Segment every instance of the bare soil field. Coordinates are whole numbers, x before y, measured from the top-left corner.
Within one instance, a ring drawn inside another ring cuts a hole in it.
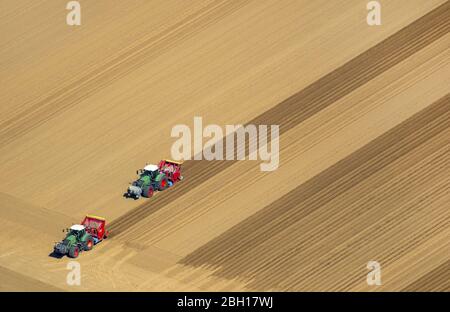
[[[242,291],[449,291],[450,183],[450,2],[443,0],[382,0],[382,26],[367,26],[365,1],[247,0],[228,1],[212,0],[137,0],[117,2],[81,0],[82,25],[67,26],[65,4],[54,0],[34,1],[1,1],[0,17],[0,291]],[[214,160],[187,160],[183,165],[183,181],[149,199],[130,200],[122,196],[138,168],[171,156],[171,128],[182,123],[192,127],[194,116],[201,116],[206,124],[229,125],[280,125],[279,166],[275,171],[261,172],[260,161]],[[91,251],[82,253],[77,260],[81,265],[81,286],[69,286],[66,281],[69,259],[52,257],[53,244],[64,236],[60,230],[78,222],[88,213],[106,217],[112,235]],[[382,271],[382,286],[369,286],[366,281],[369,261],[379,261]]]

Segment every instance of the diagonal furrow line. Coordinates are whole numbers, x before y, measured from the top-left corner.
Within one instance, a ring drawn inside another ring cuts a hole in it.
[[[450,28],[450,3],[447,2],[358,56],[342,66],[318,80],[304,89],[253,119],[247,124],[279,124],[281,135],[370,81],[414,54],[449,32]],[[140,221],[214,176],[232,166],[237,161],[186,161],[184,169],[184,175],[187,179],[175,187],[169,192],[161,193],[156,197],[114,220],[111,224],[112,235],[118,235]]]

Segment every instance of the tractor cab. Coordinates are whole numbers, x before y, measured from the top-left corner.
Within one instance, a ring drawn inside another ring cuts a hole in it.
[[[159,174],[159,170],[158,166],[151,164],[147,165],[146,165],[142,171],[141,169],[141,178],[144,176],[148,176],[153,180]]]
[[[130,185],[143,189],[141,188],[143,188],[150,184],[155,180],[159,173],[158,166],[154,165],[147,165],[142,169],[138,170],[137,173],[140,177]]]
[[[85,226],[77,224],[73,225],[70,228],[67,236],[73,236],[79,239],[80,238],[84,235],[86,231],[85,230]]]
[[[153,173],[158,171],[159,169],[157,165],[151,164],[149,164],[145,166],[143,170],[145,171],[143,172]]]

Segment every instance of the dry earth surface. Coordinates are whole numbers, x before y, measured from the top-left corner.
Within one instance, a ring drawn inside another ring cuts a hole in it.
[[[382,26],[371,27],[366,24],[366,1],[293,0],[235,1],[206,0],[122,1],[82,1],[82,26],[67,26],[65,4],[58,1],[1,1],[0,7],[0,291],[23,290],[56,291],[114,290],[149,291],[221,290],[342,291],[449,291],[450,175],[450,2],[442,0],[382,0]],[[121,197],[138,167],[170,156],[172,126],[179,124],[192,125],[194,116],[202,116],[205,124],[280,124],[280,167],[272,172],[260,172],[260,161],[187,161],[184,165],[184,181],[150,199],[128,200]],[[105,217],[110,221],[111,237],[80,257],[82,285],[69,287],[66,282],[68,258],[57,259],[50,256],[54,242],[62,238],[61,229],[80,221],[87,212]],[[382,286],[367,286],[367,262],[374,260],[382,265]]]

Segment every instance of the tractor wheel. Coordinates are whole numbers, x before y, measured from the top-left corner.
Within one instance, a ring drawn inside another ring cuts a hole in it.
[[[166,176],[164,176],[164,178],[163,176],[159,182],[158,189],[160,191],[162,191],[168,188],[169,186],[168,180]]]
[[[79,254],[80,251],[78,246],[74,246],[69,249],[69,254],[68,252],[69,257],[73,258],[77,258]]]
[[[85,243],[84,250],[87,251],[91,250],[93,248],[94,242],[93,244],[93,240],[90,236],[86,241]]]
[[[143,196],[148,198],[152,197],[152,196],[154,192],[153,186],[149,186],[148,189],[147,189],[143,191]]]

